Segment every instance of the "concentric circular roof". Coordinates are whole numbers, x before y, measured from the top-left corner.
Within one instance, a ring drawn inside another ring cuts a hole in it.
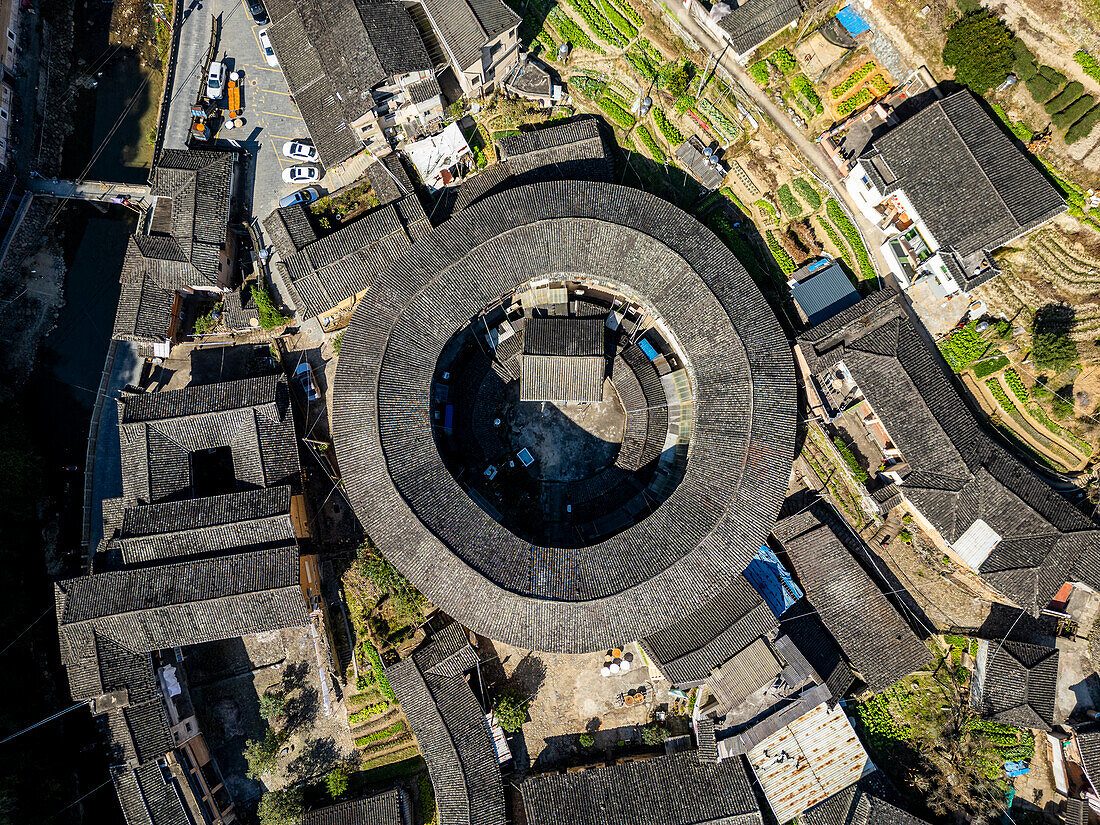
[[[712,233],[678,208],[638,190],[601,183],[561,182],[519,187],[481,201],[438,227],[378,279],[356,311],[342,343],[333,400],[334,438],[347,494],[364,527],[382,552],[427,598],[478,633],[522,647],[544,651],[587,652],[645,636],[687,615],[741,572],[770,532],[788,483],[794,444],[796,396],[791,350],[776,319],[740,263]],[[671,445],[679,438],[685,446],[675,485],[630,523],[590,543],[533,544],[506,528],[446,467],[432,429],[438,427],[440,358],[457,333],[502,299],[533,283],[610,285],[618,295],[632,295],[659,312],[664,336],[676,341],[676,353],[691,390],[661,421]]]

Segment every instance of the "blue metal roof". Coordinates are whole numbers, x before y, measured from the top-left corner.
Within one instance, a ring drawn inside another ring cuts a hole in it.
[[[849,6],[847,6],[836,14],[836,18],[848,32],[853,37],[871,29],[864,19],[855,11]]]
[[[777,618],[788,608],[802,597],[803,593],[771,549],[766,546],[762,546],[756,556],[744,571],[743,575],[765,601]]]
[[[815,325],[858,303],[861,298],[845,273],[837,262],[833,262],[828,268],[816,272],[809,278],[794,285],[791,289],[791,297],[807,318],[810,325]]]
[[[649,342],[644,339],[640,339],[638,342],[638,346],[648,358],[652,361],[658,357],[658,353],[654,347]]]

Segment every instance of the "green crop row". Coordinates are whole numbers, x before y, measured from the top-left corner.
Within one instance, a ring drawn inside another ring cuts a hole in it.
[[[607,97],[603,97],[598,101],[598,105],[608,116],[612,120],[622,128],[628,130],[634,126],[636,122],[635,116],[613,100]]]
[[[623,109],[629,111],[631,103],[619,92],[614,90],[609,86],[605,91],[602,99],[610,100]]]
[[[628,40],[631,40],[637,36],[638,30],[631,20],[627,19],[610,0],[599,0],[599,10],[617,32]]]
[[[555,7],[551,12],[548,17],[552,24],[556,27],[563,38],[577,48],[585,49],[602,55],[605,51],[593,41],[576,23],[572,18],[559,7]]]
[[[1027,406],[1028,412],[1046,428],[1055,435],[1069,442],[1080,451],[1087,455],[1091,455],[1093,451],[1092,446],[1052,420],[1038,403],[1032,403]]]
[[[797,63],[791,52],[785,46],[773,52],[768,59],[771,64],[786,75],[790,74],[797,70]]]
[[[644,24],[644,20],[626,0],[602,0],[605,2],[610,2],[624,15],[632,22],[635,27],[640,29]]]
[[[1071,144],[1089,135],[1097,123],[1100,122],[1100,105],[1097,105],[1086,113],[1068,129],[1065,136],[1065,140],[1067,144]]]
[[[757,84],[763,86],[767,84],[769,80],[769,73],[766,61],[761,60],[752,64],[749,68],[750,75]]]
[[[774,207],[768,200],[760,199],[755,203],[765,217],[770,223],[777,224],[778,222],[778,216]]]
[[[677,127],[671,122],[660,108],[654,107],[653,112],[654,120],[658,128],[670,145],[674,147],[679,145],[684,142],[684,137]]]
[[[355,745],[360,747],[366,745],[383,740],[388,739],[405,729],[405,722],[398,722],[387,727],[359,737],[355,737]]]
[[[1074,55],[1074,59],[1082,68],[1087,76],[1100,83],[1100,64],[1093,58],[1089,52],[1084,49],[1080,49]]]
[[[1052,97],[1063,85],[1066,81],[1066,76],[1051,67],[1043,65],[1038,67],[1035,75],[1024,81],[1032,98],[1039,103],[1044,103]]]
[[[777,198],[783,211],[789,216],[793,218],[801,215],[803,210],[801,205],[787,184],[782,184],[777,191]]]
[[[390,706],[388,701],[383,700],[369,705],[349,715],[349,724],[355,725],[366,721],[386,711]]]
[[[766,240],[769,250],[779,266],[784,275],[788,275],[795,271],[796,265],[793,259],[779,243],[771,230],[767,230],[765,234]]]
[[[881,95],[885,94],[890,90],[891,86],[882,73],[877,73],[871,77],[869,82],[877,95]]]
[[[384,667],[378,652],[370,641],[366,640],[363,644],[364,652],[370,663],[379,691],[389,702],[396,703],[396,697],[392,689],[384,672]]]
[[[1077,121],[1087,113],[1092,107],[1095,101],[1091,95],[1085,94],[1074,101],[1063,110],[1056,113],[1052,116],[1052,122],[1055,127],[1059,129],[1065,129]]]
[[[994,376],[986,379],[985,383],[990,392],[999,405],[1007,412],[1011,415],[1019,415],[1018,411],[1015,405],[1004,391],[1002,385]]]
[[[666,162],[667,156],[658,144],[653,136],[645,125],[639,125],[635,132],[639,140],[650,154],[654,161],[662,164]]]
[[[738,127],[715,105],[705,98],[700,98],[697,102],[697,108],[699,113],[709,119],[720,132],[729,140],[735,140],[739,133]]]
[[[567,0],[568,4],[576,11],[591,31],[595,34],[597,38],[614,46],[621,47],[626,46],[629,39],[619,33],[595,7],[590,0]]]
[[[851,471],[856,481],[860,483],[865,483],[869,477],[867,473],[860,465],[855,455],[847,444],[839,437],[834,437],[833,442],[844,461]]]
[[[790,83],[791,89],[802,96],[810,105],[813,109],[815,114],[823,112],[824,108],[817,93],[812,84],[803,74],[799,73],[792,77]]]
[[[875,66],[874,62],[869,61],[864,64],[849,74],[841,83],[830,90],[830,94],[834,99],[838,99],[842,97],[859,83],[864,78],[874,70]]]
[[[989,348],[989,344],[976,330],[976,322],[972,321],[939,342],[938,347],[954,372],[961,372],[974,362],[986,354]]]
[[[826,214],[842,234],[853,251],[861,279],[873,279],[876,275],[875,270],[867,250],[855,226],[844,212],[835,199],[831,198],[826,202]]]
[[[1079,98],[1084,90],[1083,84],[1077,81],[1072,81],[1067,84],[1063,90],[1046,102],[1044,106],[1048,116],[1060,111]]]
[[[820,195],[814,187],[808,181],[801,177],[797,177],[792,181],[792,185],[803,201],[807,203],[811,210],[817,210],[821,205],[822,201]]]
[[[855,94],[837,104],[836,109],[838,115],[847,115],[870,102],[873,98],[873,92],[868,88],[864,87]]]
[[[1004,372],[1004,377],[1009,387],[1017,398],[1026,403],[1030,400],[1030,394],[1015,368],[1009,368]]]
[[[570,85],[587,97],[595,100],[603,96],[606,89],[606,83],[591,77],[580,75],[576,75],[569,78]]]
[[[850,255],[841,239],[839,234],[833,225],[829,221],[818,215],[817,220],[820,227],[837,249],[842,259],[851,267]]]
[[[1007,357],[1000,355],[1000,356],[982,361],[974,365],[973,370],[975,377],[980,379],[989,376],[1003,368],[1009,363]]]
[[[657,69],[646,55],[641,51],[633,48],[624,53],[624,57],[637,74],[646,80],[651,82],[655,80],[657,76]]]

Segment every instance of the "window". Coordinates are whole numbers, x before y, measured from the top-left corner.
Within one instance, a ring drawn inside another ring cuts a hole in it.
[[[15,42],[16,36],[14,32],[9,28],[7,31],[7,37],[10,42]]]
[[[5,122],[8,118],[8,113],[6,110],[0,109],[0,119],[5,120]]]

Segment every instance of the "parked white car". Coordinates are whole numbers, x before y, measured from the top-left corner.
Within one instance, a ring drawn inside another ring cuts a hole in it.
[[[283,144],[282,151],[284,157],[293,160],[306,163],[319,161],[319,155],[316,149],[313,145],[300,141],[288,141]]]
[[[220,100],[223,96],[225,87],[227,72],[225,64],[218,61],[214,61],[210,65],[206,86],[206,96],[212,100]]]
[[[261,29],[258,33],[258,38],[266,61],[269,67],[277,68],[279,64],[266,29]]]
[[[284,182],[297,184],[317,182],[320,178],[320,172],[316,167],[299,165],[283,169],[282,176]]]

